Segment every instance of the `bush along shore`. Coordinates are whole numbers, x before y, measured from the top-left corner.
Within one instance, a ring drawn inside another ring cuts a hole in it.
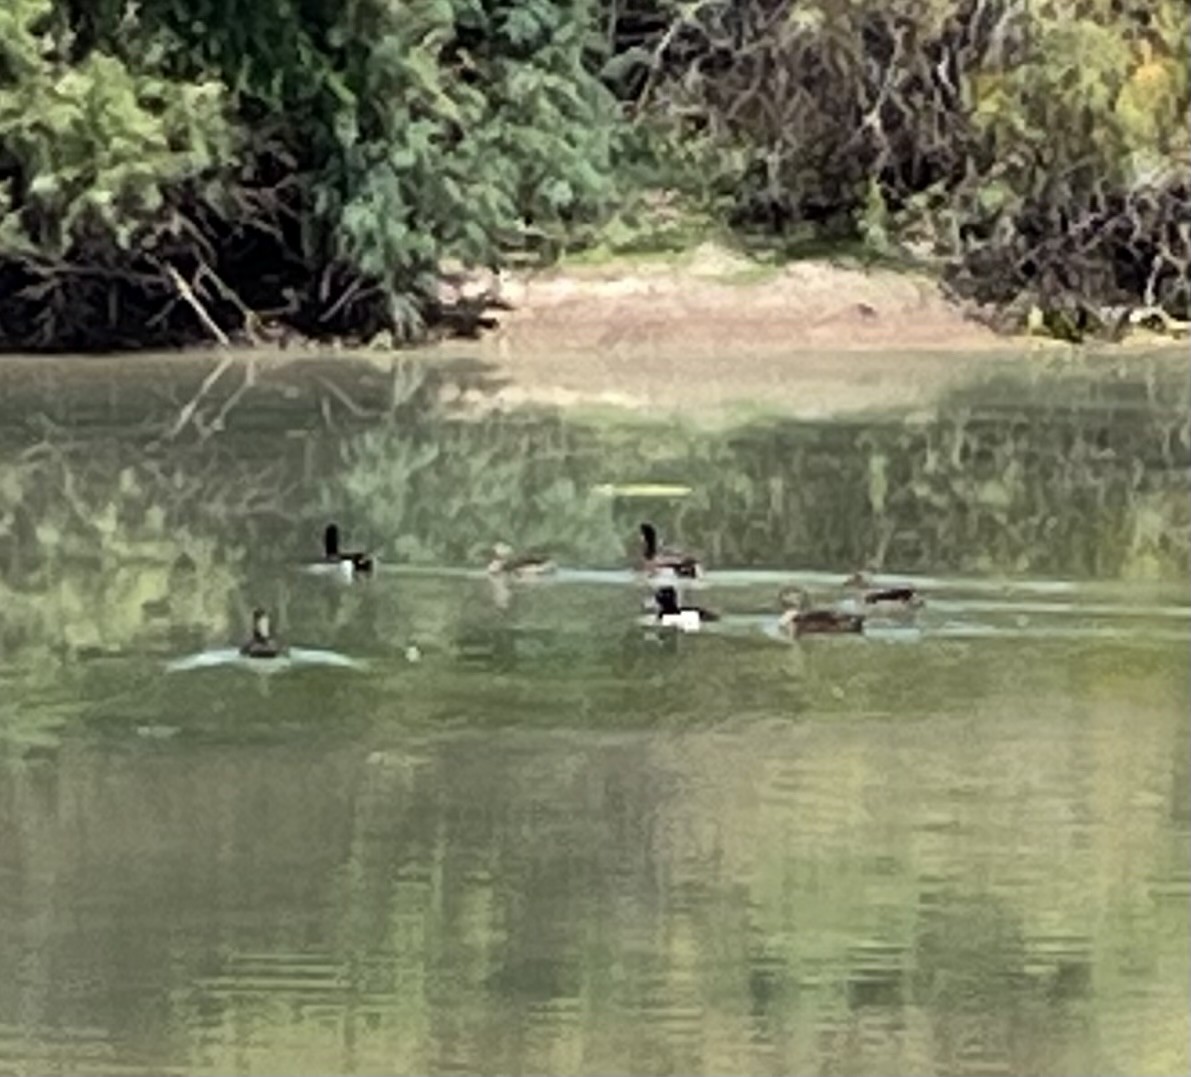
[[[203,341],[254,343],[281,338],[416,341],[430,334],[481,332],[499,299],[491,290],[454,288],[460,272],[546,265],[575,252],[676,250],[712,232],[776,258],[844,248],[931,268],[946,291],[1006,329],[1029,328],[1069,339],[1117,335],[1133,322],[1180,332],[1188,322],[1191,197],[1188,125],[1191,12],[1182,0],[748,0],[729,4],[700,0],[315,0],[242,4],[229,0],[9,0],[0,9],[0,341],[6,351],[78,351],[182,346]]]

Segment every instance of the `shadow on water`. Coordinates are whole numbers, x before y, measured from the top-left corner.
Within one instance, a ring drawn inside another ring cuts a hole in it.
[[[185,359],[0,367],[0,902],[0,1071],[92,1073],[445,1072],[1175,1072],[1186,1071],[1188,831],[1188,384],[1164,364],[1054,367],[949,392],[931,412],[804,422],[774,416],[720,428],[493,407],[499,381],[483,366],[346,360],[260,363],[252,387],[229,370],[173,438],[170,432],[213,364]],[[827,602],[856,566],[920,587],[928,601],[911,624],[875,617],[865,638],[791,641],[775,633],[778,587],[797,581]],[[697,598],[725,616],[699,635],[646,632],[629,562],[641,518],[704,555],[711,571]],[[362,668],[292,667],[266,678],[236,664],[166,673],[171,661],[236,646],[260,603],[295,650],[347,656]],[[375,577],[351,583],[306,572],[328,518],[381,557]],[[483,569],[496,539],[559,558],[558,578],[495,595]],[[607,484],[689,485],[687,497],[610,497]]]

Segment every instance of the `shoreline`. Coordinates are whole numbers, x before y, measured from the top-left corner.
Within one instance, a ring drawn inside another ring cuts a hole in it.
[[[475,339],[449,338],[409,348],[305,343],[76,356],[0,355],[0,369],[10,377],[84,359],[94,375],[108,375],[119,367],[202,361],[259,362],[264,370],[342,357],[383,369],[400,359],[483,364],[492,388],[460,390],[455,402],[477,412],[536,405],[708,419],[772,412],[808,419],[893,409],[926,408],[948,388],[999,372],[1029,374],[1055,362],[1152,356],[1187,362],[1187,346],[1164,335],[1136,331],[1120,342],[1077,345],[1024,333],[1005,335],[971,319],[927,273],[815,259],[767,266],[708,242],[679,256],[620,259],[468,279],[456,294],[474,295],[491,288],[510,309],[494,311],[497,326]]]

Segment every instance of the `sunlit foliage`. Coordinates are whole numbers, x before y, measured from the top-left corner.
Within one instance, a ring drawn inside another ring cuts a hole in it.
[[[866,0],[753,0],[740,5],[668,2],[631,4],[618,18],[626,50],[617,54],[610,74],[634,106],[638,126],[650,130],[667,179],[697,204],[711,202],[745,228],[783,238],[794,246],[825,237],[863,239],[875,256],[902,250],[939,260],[958,293],[1003,307],[1010,323],[1023,324],[1032,305],[1053,332],[1072,337],[1096,328],[1118,329],[1126,308],[1158,308],[1165,316],[1188,317],[1188,69],[1189,12],[1175,0],[1145,6],[1095,1],[1075,7],[1052,0],[945,0],[887,4]]]

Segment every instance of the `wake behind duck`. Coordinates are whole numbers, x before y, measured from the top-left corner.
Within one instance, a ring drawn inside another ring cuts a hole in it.
[[[365,669],[366,663],[335,651],[313,648],[291,647],[280,642],[272,635],[269,616],[263,609],[255,609],[253,615],[253,628],[249,639],[238,648],[232,647],[209,649],[171,661],[166,666],[166,672],[180,672],[224,666],[229,666],[247,669],[260,673],[277,673],[293,669],[314,666]]]

